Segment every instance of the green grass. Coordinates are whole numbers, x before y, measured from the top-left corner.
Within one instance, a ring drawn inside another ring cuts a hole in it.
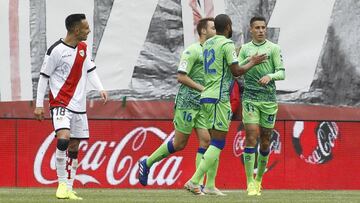
[[[184,190],[158,190],[136,189],[77,189],[78,194],[84,198],[84,202],[94,202],[98,203],[105,202],[162,202],[167,203],[182,202],[186,203],[193,202],[199,203],[228,202],[272,202],[276,203],[281,202],[341,202],[360,202],[360,191],[339,191],[329,190],[325,191],[311,190],[264,190],[262,196],[248,197],[244,191],[236,190],[223,191],[228,195],[224,197],[216,196],[196,196]],[[71,200],[57,200],[55,197],[55,188],[0,188],[0,202],[68,202]]]

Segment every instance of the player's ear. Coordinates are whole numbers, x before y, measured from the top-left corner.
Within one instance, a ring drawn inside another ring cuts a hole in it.
[[[253,24],[251,23],[249,27],[249,30],[251,34],[252,32]]]
[[[206,35],[207,33],[207,32],[206,28],[202,28],[201,30],[201,34]]]
[[[78,33],[79,35],[80,29],[80,25],[78,24],[76,24],[73,29],[73,33],[77,35]]]

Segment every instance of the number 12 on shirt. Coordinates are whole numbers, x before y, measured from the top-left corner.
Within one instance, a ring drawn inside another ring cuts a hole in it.
[[[214,49],[209,49],[211,50],[205,49],[203,54],[204,56],[204,62],[205,70],[205,74],[216,74],[216,69],[213,68],[213,69],[210,68],[211,64],[213,64],[215,60],[215,53]]]

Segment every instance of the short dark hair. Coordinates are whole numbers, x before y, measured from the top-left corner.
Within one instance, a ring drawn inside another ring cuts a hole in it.
[[[72,14],[68,16],[67,17],[65,21],[65,24],[67,31],[72,31],[76,24],[80,23],[82,20],[86,19],[86,18],[85,14]]]
[[[206,29],[207,27],[208,20],[209,21],[214,21],[214,18],[210,17],[206,18],[204,18],[200,19],[198,23],[196,28],[199,35],[199,36],[201,35],[201,31],[202,29]]]
[[[220,14],[215,17],[214,25],[215,23],[215,28],[217,33],[224,33],[225,30],[227,26],[232,24],[231,20],[229,16],[225,14]]]
[[[252,17],[250,21],[250,26],[252,26],[253,22],[258,21],[264,21],[266,24],[266,19],[264,17],[260,16],[254,16],[256,17]]]

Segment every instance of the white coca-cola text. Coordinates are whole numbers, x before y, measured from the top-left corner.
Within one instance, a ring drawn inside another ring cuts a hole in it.
[[[135,185],[139,182],[136,177],[138,169],[138,161],[147,157],[143,156],[136,160],[135,161],[134,154],[141,154],[141,150],[144,149],[146,140],[151,139],[150,136],[155,136],[155,139],[160,139],[166,142],[173,136],[174,131],[168,135],[161,130],[155,127],[137,127],[117,141],[107,141],[99,140],[92,144],[85,140],[80,142],[79,151],[85,153],[79,164],[79,168],[81,168],[82,173],[78,173],[75,178],[83,184],[89,183],[117,185],[126,182],[131,185]],[[173,185],[183,172],[180,168],[183,157],[179,156],[172,156],[154,164],[150,170],[148,182],[149,185]],[[49,149],[49,146],[56,141],[54,131],[51,134],[47,136],[37,151],[34,163],[34,175],[37,181],[42,184],[51,184],[57,182],[57,179],[51,179],[45,176],[43,170],[47,168],[54,172],[56,171],[55,162],[55,151]],[[95,171],[106,164],[106,177],[107,183],[100,182],[97,178],[86,173],[86,171]],[[46,163],[43,161],[45,156],[51,156],[50,163]],[[109,149],[113,150],[111,154],[104,152]],[[124,151],[124,149],[130,147],[131,150]],[[155,175],[154,171],[158,171]]]

